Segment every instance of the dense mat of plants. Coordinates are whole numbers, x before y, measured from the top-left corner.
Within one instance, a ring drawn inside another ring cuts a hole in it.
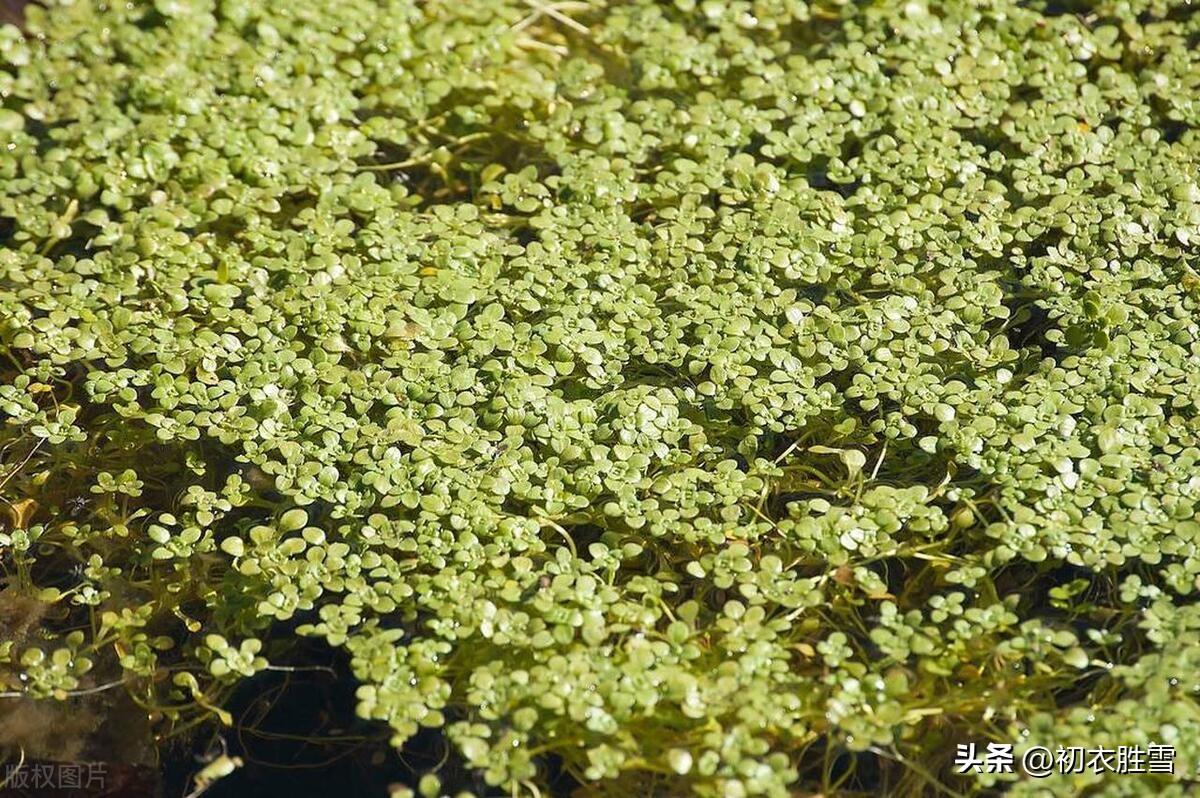
[[[488,794],[543,795],[552,767],[599,795],[976,794],[1018,776],[954,774],[955,744],[1175,745],[1175,775],[1079,774],[1016,782],[1013,794],[1187,795],[1195,786],[1200,744],[1200,8],[1183,0],[1072,2],[537,1],[60,0],[29,8],[26,29],[0,27],[0,453],[1,680],[6,695],[54,699],[120,682],[167,733],[216,715],[235,684],[288,659],[288,640],[311,635],[349,653],[361,716],[388,724],[400,749],[423,727],[439,730]]]

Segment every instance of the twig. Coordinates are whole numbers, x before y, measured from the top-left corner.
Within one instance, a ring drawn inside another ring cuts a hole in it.
[[[874,481],[880,469],[882,463],[887,452],[887,440],[885,440],[881,449],[881,451],[870,476],[870,481]]]
[[[327,673],[336,678],[338,673],[331,667],[327,666],[288,666],[268,665],[262,670],[269,671],[293,673],[318,671]]]
[[[68,691],[62,694],[68,697],[77,697],[95,694],[106,691],[125,684],[125,680],[121,679],[94,687],[80,690]],[[6,692],[0,692],[0,698],[17,698],[30,697],[28,693],[19,691],[8,691]]]
[[[888,752],[876,746],[871,746],[868,750],[882,757],[898,762],[916,774],[931,787],[954,798],[966,798],[962,795],[944,784],[917,762],[909,760],[897,751]]]
[[[522,37],[516,41],[517,47],[539,49],[551,52],[556,55],[564,57],[569,54],[569,50],[566,46],[549,44],[530,37]]]
[[[547,5],[539,0],[525,0],[526,4],[535,9],[539,12],[548,16],[582,34],[589,36],[590,32],[588,28],[577,21],[561,13],[558,9],[558,4],[551,4]]]
[[[411,158],[404,161],[382,164],[364,165],[357,167],[361,171],[386,171],[396,169],[402,169],[427,163],[435,158],[436,149],[424,155]],[[473,142],[494,135],[493,131],[480,131],[462,137],[456,140],[457,146],[454,151],[455,155],[467,145]]]
[[[586,9],[590,8],[586,3],[570,2],[563,2],[547,4],[543,3],[538,0],[525,0],[526,4],[535,10],[528,15],[510,27],[510,31],[517,32],[531,25],[543,16],[548,16],[577,31],[587,35],[591,34],[588,28],[575,20],[561,13],[560,9]]]
[[[551,519],[546,517],[541,517],[537,519],[543,524],[549,526],[558,532],[565,540],[574,557],[578,557],[578,554],[575,543],[567,530]]]
[[[0,488],[3,488],[29,461],[40,448],[46,439],[40,437],[37,442],[25,457],[22,462],[12,469],[0,482]]]
[[[5,777],[4,781],[0,783],[0,791],[4,790],[7,787],[9,782],[15,778],[16,774],[24,765],[26,758],[26,753],[24,747],[19,745],[20,751],[20,757],[16,767],[10,770]]]

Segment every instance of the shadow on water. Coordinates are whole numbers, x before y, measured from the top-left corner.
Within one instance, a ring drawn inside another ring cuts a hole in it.
[[[387,796],[392,784],[414,786],[422,773],[438,765],[443,753],[439,734],[418,735],[400,756],[389,744],[389,729],[357,718],[354,713],[356,682],[350,674],[347,656],[313,640],[290,652],[288,660],[294,671],[266,671],[241,684],[226,707],[235,720],[232,727],[216,728],[173,751],[163,751],[163,798],[181,798],[188,793],[193,775],[221,753],[242,759],[243,766],[205,791],[206,798],[253,796],[300,798],[341,794],[359,796]]]
[[[351,674],[347,654],[314,639],[289,649],[287,661],[296,670],[262,672],[239,687],[226,707],[234,719],[233,727],[216,729],[172,750],[162,751],[162,798],[182,798],[188,794],[194,774],[222,753],[242,759],[243,766],[205,791],[204,798],[321,798],[338,794],[366,798],[385,798],[394,786],[416,787],[423,774],[434,772],[440,777],[443,795],[469,791],[479,798],[509,794],[489,787],[478,772],[470,770],[440,730],[424,729],[398,751],[390,745],[390,730],[382,724],[363,720],[355,716],[357,682]],[[556,761],[542,761],[552,798],[567,798],[580,786]]]

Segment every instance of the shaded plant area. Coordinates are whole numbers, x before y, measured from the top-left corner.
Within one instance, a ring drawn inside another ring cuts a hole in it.
[[[175,795],[553,796],[1186,795],[1196,791],[1200,725],[1200,16],[1189,2],[800,2],[796,0],[402,0],[137,0],[127,3],[49,0],[7,13],[0,35],[0,756],[48,762],[107,756]],[[958,773],[956,748],[966,743],[1089,747],[1173,745],[1173,773]]]

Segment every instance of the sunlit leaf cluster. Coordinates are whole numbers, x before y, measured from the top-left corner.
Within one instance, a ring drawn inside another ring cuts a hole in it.
[[[401,751],[423,727],[443,733],[473,785],[424,774],[418,794],[535,795],[559,771],[598,795],[977,794],[1019,776],[955,774],[955,744],[1175,745],[1175,775],[1074,774],[1016,783],[1013,794],[1189,795],[1200,763],[1200,166],[1200,12],[1187,0],[858,2],[783,0],[338,0],[54,0],[0,31],[0,690],[53,700],[116,679],[171,733],[222,710],[235,685],[287,660],[297,637],[315,637],[348,654],[361,718],[385,723]]]

